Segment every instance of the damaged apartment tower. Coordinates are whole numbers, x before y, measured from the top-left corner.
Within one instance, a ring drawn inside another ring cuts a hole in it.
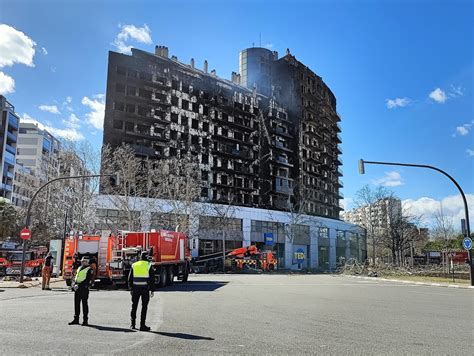
[[[340,178],[340,119],[336,111],[336,100],[332,92],[319,77],[287,51],[286,55],[279,59],[277,53],[263,48],[250,48],[240,52],[239,73],[232,72],[231,81],[218,77],[215,70],[208,71],[208,62],[204,61],[202,69],[197,68],[193,58],[189,64],[180,63],[175,55],[170,57],[166,46],[156,46],[155,54],[132,48],[132,56],[109,51],[106,107],[104,125],[104,144],[118,146],[124,143],[132,146],[138,156],[160,159],[190,155],[199,163],[201,175],[201,201],[232,204],[251,207],[288,211],[297,209],[311,215],[339,219]]]

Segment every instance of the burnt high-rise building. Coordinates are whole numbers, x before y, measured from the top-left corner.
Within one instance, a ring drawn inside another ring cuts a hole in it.
[[[167,47],[157,46],[154,54],[132,48],[131,56],[109,51],[108,73],[104,130],[104,144],[118,146],[124,143],[133,146],[138,156],[161,159],[191,155],[201,168],[201,201],[282,210],[293,210],[304,205],[304,213],[339,219],[339,140],[335,97],[321,79],[289,54],[278,60],[278,54],[262,48],[251,48],[241,52],[239,60],[239,73],[232,73],[231,81],[218,77],[214,70],[209,71],[207,61],[198,69],[193,59],[186,65],[173,56],[169,58]]]

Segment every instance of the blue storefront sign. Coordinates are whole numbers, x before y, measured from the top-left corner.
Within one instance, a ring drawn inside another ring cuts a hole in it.
[[[269,246],[273,246],[274,244],[274,240],[273,233],[264,233],[264,237],[265,245]]]
[[[305,251],[301,248],[299,248],[295,253],[295,259],[297,264],[302,264],[304,262],[305,258]]]

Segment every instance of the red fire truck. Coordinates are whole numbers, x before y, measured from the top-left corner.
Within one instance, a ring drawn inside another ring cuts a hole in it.
[[[40,276],[42,267],[44,260],[45,253],[44,249],[32,249],[25,252],[25,267],[24,274],[28,276]],[[6,269],[5,275],[10,276],[20,275],[21,271],[22,257],[22,250],[14,250],[7,253],[5,265]]]
[[[110,282],[109,272],[107,265],[111,258],[111,252],[113,237],[109,236],[91,235],[78,235],[76,236],[69,236],[65,242],[63,266],[63,277],[65,280],[67,285],[70,286],[73,276],[75,254],[79,261],[82,257],[86,257],[93,261],[97,262],[92,267],[94,270],[95,280]]]
[[[139,259],[142,251],[148,251],[155,271],[156,281],[160,287],[173,284],[175,277],[183,282],[187,282],[189,274],[191,257],[188,242],[188,238],[184,233],[162,230],[161,231],[141,232],[122,232],[113,238],[112,247],[112,257],[108,265],[111,280],[117,285],[125,285],[132,263]]]

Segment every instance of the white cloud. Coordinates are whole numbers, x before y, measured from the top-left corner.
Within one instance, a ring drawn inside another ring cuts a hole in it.
[[[460,194],[457,195],[449,196],[439,200],[428,197],[423,197],[416,200],[410,199],[404,200],[402,203],[404,208],[408,210],[409,214],[416,216],[421,216],[424,224],[431,225],[434,221],[433,216],[442,206],[442,210],[445,216],[453,218],[456,229],[460,229],[460,220],[465,218],[465,214],[463,201]],[[474,206],[474,194],[465,194],[469,208]],[[469,215],[470,221],[474,221],[474,212],[472,207]]]
[[[152,43],[151,35],[151,31],[146,24],[142,27],[137,27],[133,25],[118,25],[121,30],[117,36],[112,44],[122,53],[130,53],[132,46],[127,43],[128,41],[132,40],[139,43],[150,44]]]
[[[32,123],[37,125],[41,129],[47,131],[57,138],[61,138],[74,141],[79,141],[84,139],[83,134],[76,129],[78,128],[68,128],[62,129],[54,127],[49,125],[45,125],[28,115],[25,112],[21,118],[21,122]]]
[[[65,100],[63,101],[62,105],[63,109],[67,109],[68,111],[73,112],[74,110],[72,106],[70,105],[72,102],[72,98],[71,96],[67,96]]]
[[[451,136],[455,137],[459,135],[461,136],[465,136],[468,135],[471,129],[474,124],[474,120],[470,122],[472,123],[467,123],[460,126],[457,126],[456,129],[455,133]]]
[[[268,43],[264,45],[264,48],[271,49],[274,47],[274,44],[270,43]]]
[[[40,105],[39,108],[40,110],[48,112],[55,114],[60,114],[60,113],[56,105]]]
[[[387,108],[392,109],[392,108],[403,107],[407,106],[411,101],[410,99],[405,97],[405,98],[386,99],[386,102]]]
[[[48,52],[46,48],[44,47],[41,48],[43,55],[48,55]]]
[[[474,155],[474,150],[472,149],[467,149],[466,151],[469,157],[473,157]]]
[[[34,68],[33,58],[35,54],[35,49],[36,43],[22,32],[17,30],[14,28],[5,24],[0,24],[0,67],[11,66],[16,63],[23,64]]]
[[[75,129],[81,128],[80,127],[79,123],[80,121],[74,113],[72,113],[67,120],[63,120],[63,122],[67,127]]]
[[[51,66],[51,71],[52,73],[56,73],[57,68],[55,66]]]
[[[395,171],[391,171],[389,172],[385,172],[385,176],[379,179],[373,180],[372,179],[372,184],[376,185],[380,185],[388,187],[393,187],[403,185],[402,179],[400,173]]]
[[[95,128],[99,130],[103,130],[103,124],[105,112],[105,99],[104,94],[100,94],[93,96],[93,100],[87,97],[84,97],[81,102],[84,105],[88,107],[91,111],[86,114],[86,121]]]
[[[0,94],[5,95],[15,92],[15,82],[13,78],[9,76],[2,72],[0,72]]]
[[[432,91],[429,95],[430,98],[438,103],[444,103],[447,99],[446,93],[440,88],[436,88],[436,89]]]
[[[456,87],[453,85],[451,85],[451,92],[449,94],[450,97],[456,97],[463,96],[464,94],[464,88],[460,87],[461,86]]]

